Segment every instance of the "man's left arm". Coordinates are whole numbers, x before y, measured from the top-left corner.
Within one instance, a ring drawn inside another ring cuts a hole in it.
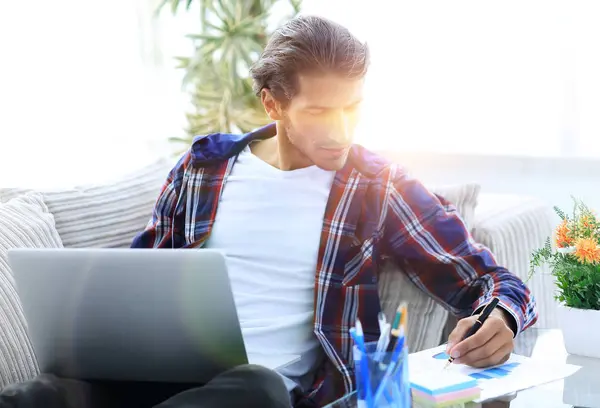
[[[461,319],[449,340],[449,351],[459,354],[458,361],[477,366],[489,365],[500,362],[505,356],[500,356],[510,346],[509,354],[512,349],[512,338],[535,322],[537,318],[535,302],[525,284],[516,276],[497,264],[490,250],[475,242],[453,206],[429,192],[419,181],[408,177],[398,169],[392,169],[398,172],[391,177],[388,190],[383,238],[387,246],[387,251],[392,257],[405,262],[407,273],[413,282],[447,307],[454,314]],[[474,322],[476,315],[494,297],[498,297],[500,302],[496,311],[480,331],[470,339],[460,342],[462,336]]]

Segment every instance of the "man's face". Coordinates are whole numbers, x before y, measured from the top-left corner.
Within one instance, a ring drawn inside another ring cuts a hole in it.
[[[287,134],[289,141],[297,151],[312,163],[325,170],[339,170],[344,166],[353,140],[355,127],[357,123],[360,104],[362,99],[363,79],[349,79],[334,75],[303,75],[298,78],[298,91],[287,106],[281,110],[282,114],[281,122]]]

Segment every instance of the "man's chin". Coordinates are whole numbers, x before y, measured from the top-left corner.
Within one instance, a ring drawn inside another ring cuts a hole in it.
[[[328,171],[338,171],[342,169],[345,165],[347,160],[347,156],[346,155],[343,159],[331,160],[322,160],[316,163],[315,164],[320,168],[323,170]]]

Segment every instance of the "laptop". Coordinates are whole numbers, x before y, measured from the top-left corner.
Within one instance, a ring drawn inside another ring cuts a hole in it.
[[[224,258],[220,252],[204,249],[17,249],[9,251],[8,257],[28,325],[29,334],[41,371],[62,377],[89,380],[148,381],[204,384],[222,372],[239,365],[250,363],[276,369],[298,361],[300,356],[247,355],[245,348]]]

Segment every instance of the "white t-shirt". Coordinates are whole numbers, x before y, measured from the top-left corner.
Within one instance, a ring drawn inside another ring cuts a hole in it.
[[[282,171],[260,160],[247,147],[239,156],[225,184],[212,232],[204,247],[221,250],[225,253],[228,270],[247,353],[301,355],[301,361],[279,370],[290,391],[297,385],[303,388],[312,380],[304,377],[316,367],[320,353],[319,343],[313,332],[314,296],[316,266],[324,214],[335,172],[323,170],[315,166],[289,171]]]

